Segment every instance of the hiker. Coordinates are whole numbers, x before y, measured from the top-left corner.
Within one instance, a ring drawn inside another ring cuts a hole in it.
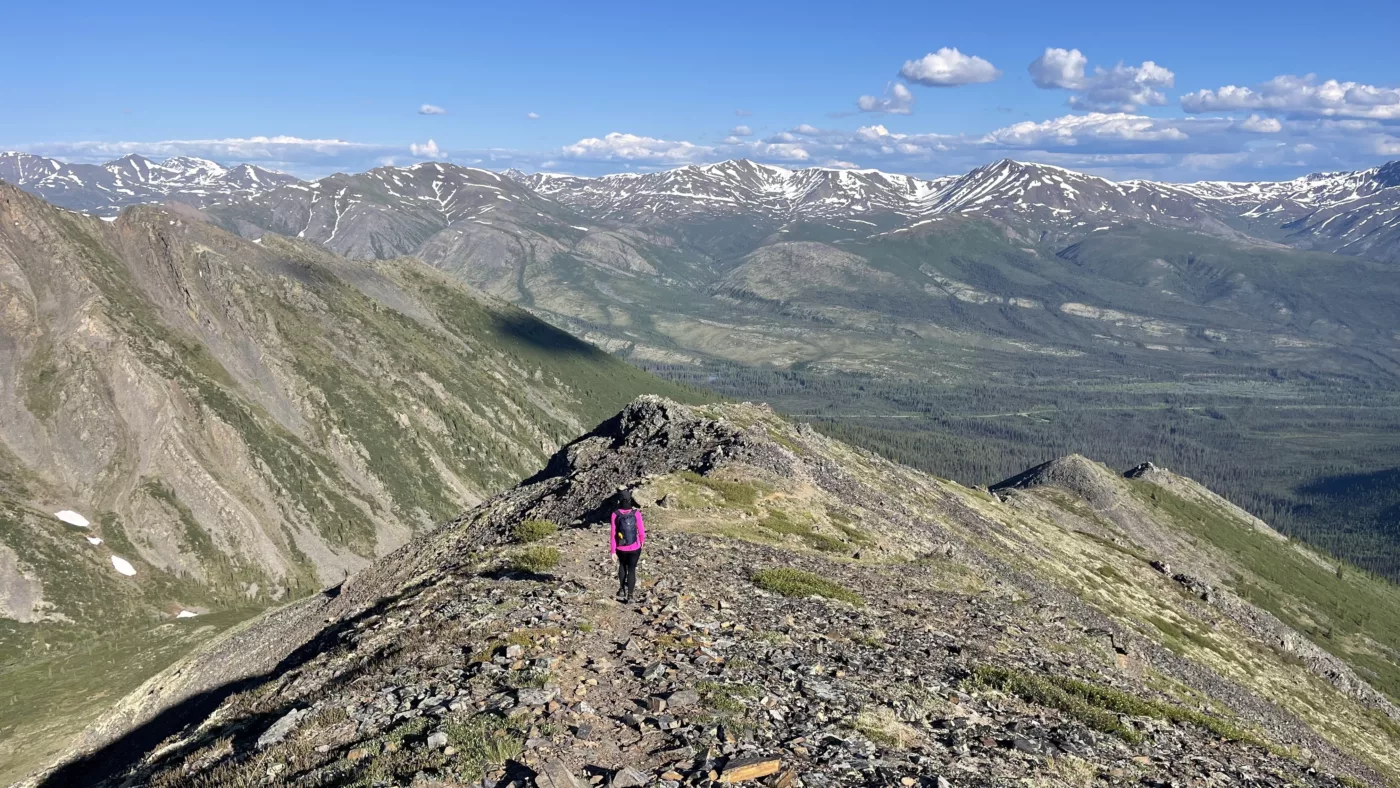
[[[637,507],[631,491],[623,489],[618,496],[618,504],[611,516],[610,546],[617,563],[619,585],[618,596],[621,601],[631,602],[635,591],[637,566],[645,539],[645,530],[642,514]]]

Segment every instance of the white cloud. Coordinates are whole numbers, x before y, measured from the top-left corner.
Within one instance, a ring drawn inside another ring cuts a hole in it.
[[[1144,105],[1155,106],[1166,105],[1167,99],[1160,89],[1173,87],[1175,76],[1173,72],[1151,61],[1144,61],[1140,66],[1130,66],[1120,63],[1107,70],[1096,66],[1091,74],[1086,73],[1087,57],[1077,49],[1047,48],[1043,54],[1029,65],[1028,70],[1036,86],[1047,89],[1062,89],[1074,91],[1068,103],[1076,109],[1113,112],[1131,112]]]
[[[1181,96],[1181,106],[1187,113],[1200,113],[1243,110],[1257,111],[1297,118],[1344,118],[1400,121],[1400,89],[1331,80],[1319,82],[1316,75],[1309,74],[1301,77],[1292,75],[1278,76],[1254,88],[1230,85],[1214,90],[1204,89]]]
[[[845,161],[832,159],[824,162],[822,166],[835,169],[861,169],[859,165],[848,161]]]
[[[862,95],[856,103],[861,112],[870,112],[911,115],[914,97],[911,91],[902,83],[894,82],[887,88],[885,97],[882,98],[870,95]]]
[[[1061,48],[1047,48],[1042,55],[1030,64],[1028,70],[1035,85],[1043,89],[1059,88],[1080,89],[1084,83],[1087,58],[1078,49],[1068,50]]]
[[[735,109],[735,115],[741,117],[748,117],[754,115],[751,111],[744,109]]]
[[[802,145],[785,143],[777,144],[760,143],[754,150],[757,156],[787,161],[808,161],[811,157],[810,152]]]
[[[751,136],[753,133],[752,129],[746,125],[737,125],[730,132],[731,136],[736,137],[744,137]]]
[[[906,80],[930,87],[945,87],[992,82],[1003,74],[988,61],[980,57],[963,54],[958,49],[945,47],[916,60],[906,61],[898,74]]]
[[[885,126],[879,124],[862,127],[858,128],[854,135],[857,140],[868,142],[873,142],[892,136]]]
[[[422,115],[443,115],[448,113],[443,107],[425,103],[420,106],[418,113]]]
[[[1372,148],[1375,153],[1382,156],[1395,156],[1400,155],[1400,137],[1388,136],[1383,136],[1375,139],[1372,144]]]
[[[714,153],[714,148],[695,144],[685,141],[671,141],[625,133],[612,132],[601,138],[585,138],[563,148],[560,155],[570,158],[591,161],[616,161],[639,162],[654,164],[682,164],[705,160]]]
[[[540,114],[533,112],[529,112],[526,114],[526,118],[532,120],[537,120],[541,118]]]
[[[1068,115],[1040,122],[1025,121],[996,130],[982,137],[979,142],[985,145],[996,145],[1020,148],[1077,146],[1084,142],[1099,141],[1128,142],[1184,141],[1190,136],[1171,122],[1128,113],[1089,113],[1085,115]]]
[[[445,158],[446,154],[440,149],[434,140],[430,139],[425,143],[421,145],[416,143],[409,145],[412,155],[421,158],[428,159]]]
[[[1253,114],[1239,124],[1239,128],[1246,131],[1257,133],[1276,133],[1281,131],[1283,127],[1281,122],[1275,118],[1268,118],[1262,117],[1257,114]]]

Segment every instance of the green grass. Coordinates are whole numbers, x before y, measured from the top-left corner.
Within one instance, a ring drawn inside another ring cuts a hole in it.
[[[1363,645],[1363,634],[1392,652],[1400,651],[1400,587],[1355,568],[1338,573],[1332,566],[1323,566],[1298,553],[1294,546],[1254,530],[1224,510],[1194,502],[1147,482],[1131,480],[1136,495],[1191,533],[1239,562],[1255,579],[1237,579],[1234,589],[1250,602],[1270,612],[1326,650],[1371,674],[1371,683],[1394,700],[1400,701],[1400,665]]]
[[[458,778],[470,783],[481,779],[488,769],[499,767],[508,761],[520,758],[524,750],[524,738],[519,730],[502,718],[494,715],[479,715],[463,721],[452,721],[445,726],[450,745],[457,748],[455,771]]]
[[[773,542],[785,536],[796,536],[807,546],[818,551],[832,553],[847,553],[851,547],[841,540],[816,531],[813,524],[809,522],[798,522],[785,512],[780,510],[771,510],[754,524],[757,528],[774,536]],[[742,525],[738,528],[743,529]]]
[[[757,501],[760,491],[754,484],[725,480],[704,476],[689,470],[681,472],[677,475],[684,480],[707,488],[719,494],[727,504],[739,507],[750,507]]]
[[[1015,695],[1029,702],[1056,709],[1098,731],[1115,735],[1131,743],[1140,743],[1144,737],[1138,730],[1122,722],[1119,715],[1153,718],[1179,724],[1190,724],[1204,729],[1221,738],[1255,745],[1275,751],[1280,749],[1255,734],[1220,718],[1169,703],[1138,697],[1118,689],[1058,676],[1040,676],[1000,666],[980,665],[973,668],[972,683],[976,686]]]
[[[778,568],[756,571],[750,579],[760,588],[789,597],[802,597],[819,596],[859,606],[864,604],[863,598],[855,592],[817,575],[790,568]]]
[[[53,758],[76,737],[87,724],[147,679],[206,640],[255,614],[257,610],[233,610],[150,628],[133,628],[123,633],[101,634],[82,627],[87,636],[82,644],[54,650],[50,655],[0,667],[0,785],[19,779],[24,772]]]
[[[21,373],[26,407],[34,417],[42,421],[49,421],[58,410],[64,383],[54,355],[53,345],[46,337],[41,339],[26,361]]]
[[[762,693],[760,689],[753,685],[738,683],[726,683],[708,680],[696,683],[696,690],[701,696],[704,707],[723,714],[743,714],[748,707],[743,701],[757,699]]]
[[[519,551],[511,556],[509,566],[516,571],[534,573],[545,573],[557,567],[562,558],[560,551],[556,548],[540,545],[532,545]]]
[[[559,529],[557,525],[547,520],[533,519],[518,523],[512,530],[512,536],[515,541],[522,543],[530,543],[540,541],[557,533]]]

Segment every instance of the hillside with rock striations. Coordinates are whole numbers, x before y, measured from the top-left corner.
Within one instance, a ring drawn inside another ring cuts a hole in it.
[[[0,762],[19,766],[26,737],[58,721],[44,740],[63,742],[105,694],[120,694],[173,657],[163,643],[182,647],[257,610],[335,583],[432,525],[519,481],[565,443],[641,392],[678,391],[509,305],[489,298],[414,260],[350,262],[318,247],[268,234],[255,243],[219,230],[194,211],[131,207],[112,223],[58,209],[12,187],[0,185],[0,682]],[[65,685],[32,680],[66,674]]]
[[[156,786],[414,784],[681,786],[757,780],[771,786],[866,785],[1383,785],[1400,777],[1396,685],[1383,660],[1397,648],[1396,587],[1334,569],[1190,480],[1147,465],[1122,475],[1079,457],[1064,458],[987,491],[970,489],[878,459],[748,404],[692,408],[644,397],[555,455],[535,477],[427,533],[339,585],[273,612],[209,644],[122,700],[75,745],[64,764],[28,785],[137,784]],[[640,600],[619,604],[600,521],[619,487],[632,487],[648,514]]]

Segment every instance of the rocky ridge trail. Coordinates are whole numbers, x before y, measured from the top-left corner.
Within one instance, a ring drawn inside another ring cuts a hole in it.
[[[1383,778],[1271,700],[1173,652],[1000,553],[1019,520],[992,498],[849,450],[751,405],[696,410],[645,397],[564,450],[536,477],[402,549],[337,589],[272,614],[153,679],[92,733],[87,749],[108,745],[36,781],[40,784],[179,785],[707,785],[756,779],[767,785],[1347,785]],[[602,506],[620,484],[634,487],[649,517],[638,602],[619,604],[601,520]]]

